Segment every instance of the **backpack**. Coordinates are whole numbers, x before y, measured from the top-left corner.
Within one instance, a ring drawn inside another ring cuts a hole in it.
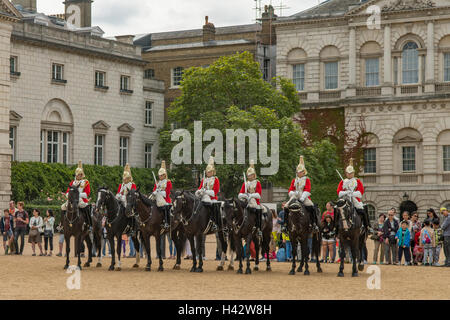
[[[277,253],[276,256],[278,262],[285,262],[286,260],[286,250],[284,248],[280,248]]]
[[[427,230],[424,230],[424,236],[422,242],[424,244],[429,244],[431,243],[431,239],[429,234]]]

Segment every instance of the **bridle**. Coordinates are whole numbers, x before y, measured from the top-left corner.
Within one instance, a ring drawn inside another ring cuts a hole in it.
[[[236,235],[239,234],[240,230],[241,230],[248,219],[248,211],[242,208],[240,209],[243,209],[243,214],[241,218],[237,219],[237,215],[239,212],[239,210],[237,202],[234,198],[231,202],[231,203],[226,204],[230,207],[233,208],[232,221],[233,229]],[[239,226],[239,220],[241,220],[242,218],[242,221]]]
[[[152,215],[152,209],[150,206],[150,212],[148,213],[148,217],[143,221],[142,221],[140,216],[140,212],[138,212],[137,219],[137,223],[138,221],[139,225],[145,227],[147,222],[151,219]],[[132,207],[132,216],[136,215],[135,214],[136,199],[134,200],[134,204]],[[139,199],[141,195],[140,192],[136,191],[135,192],[135,197]]]
[[[66,218],[69,224],[70,229],[71,228],[75,222],[80,216],[78,204],[76,207],[76,214],[74,218],[72,219],[68,218],[69,214],[70,211],[72,218],[74,213],[73,210],[72,200],[71,202],[69,198],[68,201],[68,208],[66,209],[72,209],[71,211],[67,210]],[[70,191],[73,190],[75,189],[73,188],[69,191],[69,195],[70,195]]]
[[[184,226],[185,226],[189,225],[198,209],[200,205],[200,202],[196,205],[197,200],[194,196],[193,202],[192,211],[190,215],[186,218],[183,214],[185,211],[184,209],[186,208],[187,202],[184,192],[183,191],[180,195],[176,197],[174,205],[181,199],[182,202],[182,206],[180,210],[181,212],[181,219],[180,219]],[[174,209],[177,209],[175,208],[179,206],[177,205],[176,205]]]
[[[107,202],[110,198],[112,201],[116,201],[115,200],[110,191],[106,189],[99,189],[98,193],[103,193],[105,194],[105,198],[102,202],[100,206],[97,206],[97,210],[102,210],[104,216],[106,217],[106,221],[107,225],[111,228],[111,225],[117,221],[117,220],[120,216],[119,214],[120,206],[121,205],[117,204],[117,209],[115,213],[111,213],[114,215],[112,220],[110,220],[110,216],[109,214],[110,212],[106,209],[106,211],[104,207],[106,204],[106,200]]]

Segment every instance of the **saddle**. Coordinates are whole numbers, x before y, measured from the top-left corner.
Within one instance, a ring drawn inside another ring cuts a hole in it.
[[[290,204],[288,210],[289,208],[289,211],[293,212],[297,212],[301,210],[302,208],[302,204],[298,201],[294,201],[294,202]]]

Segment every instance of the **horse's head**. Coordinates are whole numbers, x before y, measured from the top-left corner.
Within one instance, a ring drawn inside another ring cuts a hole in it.
[[[184,191],[178,192],[176,193],[174,197],[173,204],[173,212],[174,222],[179,221],[183,218],[182,217],[187,215],[187,211],[192,213],[194,205],[195,198],[194,197],[190,192],[186,191],[182,190]]]
[[[68,199],[68,201],[69,207],[73,208],[78,209],[78,207],[80,196],[79,192],[78,187],[74,186],[69,186]]]
[[[226,199],[224,203],[224,208],[225,218],[227,222],[227,224],[231,225],[232,224],[234,219],[237,219],[243,216],[244,210],[246,206],[246,202],[245,201],[243,202],[239,200],[233,198],[231,199]]]
[[[99,188],[97,192],[97,200],[95,205],[96,209],[96,212],[104,208],[110,196],[110,193],[108,188],[104,186],[103,186]]]
[[[138,190],[131,189],[126,195],[125,214],[128,217],[130,217],[134,215],[137,210],[137,199],[140,194]]]
[[[342,224],[344,220],[345,221],[349,221],[351,216],[352,206],[352,205],[349,200],[340,198],[336,203],[334,207],[335,209],[335,215],[338,219],[340,224]]]

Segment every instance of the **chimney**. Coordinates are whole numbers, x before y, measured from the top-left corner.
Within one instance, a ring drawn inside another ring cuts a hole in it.
[[[215,28],[214,24],[211,23],[207,20],[209,20],[208,16],[205,16],[205,24],[203,27],[203,42],[214,41],[215,39]]]
[[[133,45],[134,37],[136,36],[132,35],[123,35],[121,36],[115,36],[115,37],[118,42],[125,43]]]
[[[65,11],[66,21],[79,28],[90,27],[92,26],[92,4],[93,0],[67,0],[63,3],[65,6]]]
[[[13,5],[21,5],[24,10],[29,11],[36,12],[37,8],[36,7],[36,0],[13,0],[11,1]]]
[[[271,5],[266,5],[264,9],[265,9],[261,19],[262,20],[261,43],[264,45],[275,45],[276,43],[276,37],[275,28],[273,25],[273,21],[275,21],[277,17],[274,12],[274,7]]]

